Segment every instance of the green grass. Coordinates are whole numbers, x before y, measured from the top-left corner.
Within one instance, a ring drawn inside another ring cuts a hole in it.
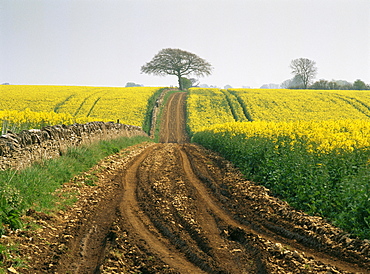
[[[9,267],[17,268],[18,267],[22,267],[26,266],[26,264],[24,260],[20,258],[17,246],[13,244],[4,245],[0,244],[0,274],[5,273],[11,273],[6,269]]]
[[[151,127],[152,117],[153,109],[155,105],[156,101],[164,90],[168,88],[162,88],[157,91],[150,97],[148,101],[146,113],[145,118],[143,122],[142,129],[148,134],[149,134]]]
[[[61,157],[34,164],[26,169],[18,171],[10,170],[0,171],[0,221],[2,225],[0,228],[0,234],[6,225],[13,229],[20,228],[22,225],[20,218],[28,209],[33,209],[38,211],[49,212],[54,210],[59,202],[57,197],[52,194],[66,182],[67,182],[76,175],[89,169],[95,165],[105,157],[118,152],[122,149],[142,142],[152,140],[147,137],[134,137],[130,138],[124,137],[108,141],[102,141],[88,146],[74,147],[69,148]],[[87,184],[94,184],[93,175]]]
[[[163,98],[163,101],[160,107],[160,109],[157,118],[157,122],[155,126],[154,135],[153,141],[157,142],[159,141],[160,129],[163,112],[164,108],[166,105],[169,98],[173,93],[180,92],[179,90],[170,90],[172,91],[168,91]]]

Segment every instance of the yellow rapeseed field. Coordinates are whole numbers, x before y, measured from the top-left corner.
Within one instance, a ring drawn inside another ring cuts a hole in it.
[[[90,122],[95,120],[93,118],[85,117],[74,117],[68,113],[56,113],[52,111],[46,112],[40,112],[32,111],[27,107],[24,111],[12,110],[6,110],[0,111],[0,131],[3,130],[2,134],[4,134],[6,130],[16,131],[20,129],[39,128],[50,125],[54,125],[61,124],[69,125],[75,123],[85,123]]]
[[[350,119],[348,120],[335,120],[313,121],[271,122],[267,121],[245,122],[241,123],[235,122],[230,123],[218,124],[204,128],[203,131],[214,133],[226,133],[232,136],[242,135],[244,138],[257,137],[262,137],[273,140],[278,141],[279,137],[288,137],[290,141],[290,146],[294,147],[296,140],[306,140],[309,145],[306,150],[309,152],[317,152],[326,153],[338,148],[348,151],[352,151],[357,148],[363,148],[370,147],[370,121]]]
[[[218,89],[192,88],[189,92],[187,100],[188,119],[188,123],[192,132],[196,131],[203,127],[212,125],[220,123],[233,122],[234,120],[232,113],[225,96],[223,92]]]
[[[16,85],[2,85],[0,88],[0,121],[7,124],[11,124],[17,128],[22,124],[36,127],[40,125],[67,124],[78,122],[97,121],[113,121],[131,125],[142,126],[145,117],[148,100],[159,88],[155,87],[133,87],[129,88],[107,87],[54,86]]]
[[[350,150],[356,147],[370,147],[370,92],[366,91],[312,90],[232,89],[227,91],[236,96],[248,112],[254,122],[238,123],[232,113],[231,108],[235,109],[230,102],[228,103],[224,92],[217,89],[190,89],[188,101],[188,125],[192,132],[208,130],[217,132],[224,131],[235,135],[242,134],[246,136],[261,136],[272,138],[284,135],[289,136],[292,140],[303,137],[313,142],[319,143],[320,147],[314,147],[323,152],[338,148]]]
[[[364,91],[325,90],[301,90],[279,89],[231,89],[230,92],[234,94],[244,103],[246,108],[254,121],[283,121],[306,120],[350,119],[348,118],[359,119],[365,119],[370,117],[370,91]]]

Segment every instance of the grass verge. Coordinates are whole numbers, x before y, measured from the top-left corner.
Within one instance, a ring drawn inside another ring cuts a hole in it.
[[[134,137],[130,138],[125,137],[106,141],[102,141],[88,146],[74,147],[69,148],[65,154],[58,158],[47,160],[33,165],[23,170],[18,171],[10,170],[0,171],[0,234],[3,234],[6,228],[14,229],[21,228],[22,224],[20,218],[27,210],[32,209],[37,211],[48,212],[55,209],[57,197],[53,194],[56,189],[76,175],[87,170],[96,164],[105,157],[118,152],[122,149],[151,139],[147,137]]]
[[[170,96],[174,93],[180,92],[182,91],[176,90],[171,90],[167,92],[163,98],[163,101],[161,105],[160,106],[160,110],[157,118],[157,122],[155,126],[154,135],[154,140],[155,142],[159,142],[159,138],[161,125],[162,117],[164,109]]]
[[[148,134],[149,134],[151,127],[153,110],[155,106],[156,102],[156,101],[164,90],[168,89],[167,88],[163,88],[158,90],[149,98],[146,112],[145,118],[143,122],[142,129]]]

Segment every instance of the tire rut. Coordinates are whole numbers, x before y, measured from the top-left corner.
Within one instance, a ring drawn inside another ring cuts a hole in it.
[[[70,239],[68,256],[63,257],[55,271],[57,273],[100,273],[100,268],[103,262],[106,251],[114,240],[115,236],[113,230],[113,224],[118,215],[119,204],[122,196],[122,189],[119,184],[115,184],[111,190],[112,194],[99,201],[95,200],[92,201],[91,214],[87,213],[78,220],[73,219],[69,220],[63,233],[59,238],[66,239],[65,244]],[[115,180],[118,179],[116,175]]]
[[[160,143],[186,143],[190,141],[187,135],[185,126],[186,122],[185,119],[186,115],[185,114],[186,108],[185,104],[186,92],[179,92],[172,95],[169,99],[167,103],[167,107],[164,114],[165,118],[162,120],[161,129],[160,139]]]
[[[120,207],[122,216],[126,218],[127,222],[132,226],[132,230],[136,232],[140,238],[144,240],[150,249],[153,249],[164,262],[179,271],[184,270],[184,273],[201,273],[200,269],[192,264],[174,249],[170,249],[170,244],[162,237],[158,237],[159,233],[154,228],[150,221],[149,217],[143,213],[136,199],[136,194],[137,182],[139,175],[139,169],[149,154],[154,153],[157,149],[161,149],[161,146],[156,145],[146,150],[140,155],[135,160],[129,168],[125,172],[123,188],[124,188],[124,194],[122,198],[122,202]]]

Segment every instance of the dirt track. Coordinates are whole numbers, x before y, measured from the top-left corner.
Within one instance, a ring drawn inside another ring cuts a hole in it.
[[[352,240],[320,218],[308,216],[291,208],[284,202],[269,195],[268,190],[244,179],[240,173],[227,161],[216,154],[189,142],[185,132],[185,103],[186,93],[175,93],[169,100],[164,116],[159,144],[142,144],[123,155],[113,156],[101,165],[105,170],[99,175],[101,179],[93,191],[80,188],[81,197],[75,206],[69,210],[49,219],[34,213],[34,217],[44,224],[44,231],[40,235],[48,244],[38,245],[38,241],[34,239],[28,244],[38,251],[36,256],[29,250],[29,255],[35,263],[25,272],[34,273],[370,273],[369,242]]]

